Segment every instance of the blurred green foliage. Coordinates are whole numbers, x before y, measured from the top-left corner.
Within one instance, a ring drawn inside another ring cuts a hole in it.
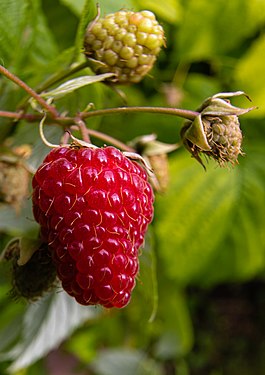
[[[157,195],[154,221],[141,256],[141,271],[130,305],[121,311],[104,311],[93,308],[82,308],[62,293],[55,293],[32,305],[9,299],[10,272],[6,263],[0,264],[0,374],[11,372],[18,375],[53,374],[62,373],[62,354],[67,353],[68,374],[125,375],[168,375],[179,374],[242,375],[262,374],[265,370],[262,362],[265,347],[264,338],[258,333],[265,329],[260,310],[264,311],[265,215],[265,149],[264,145],[265,85],[264,65],[265,57],[265,2],[261,0],[215,0],[169,0],[165,3],[146,0],[99,0],[102,15],[122,8],[138,10],[149,9],[155,12],[165,30],[167,43],[150,75],[137,85],[123,88],[128,105],[171,106],[195,110],[204,99],[218,92],[244,90],[258,108],[241,118],[245,156],[240,158],[240,164],[228,170],[217,167],[212,163],[207,163],[207,172],[184,150],[180,149],[169,155],[170,183],[166,194]],[[96,13],[95,2],[91,0],[0,0],[0,62],[34,88],[56,72],[61,72],[72,63],[84,61],[82,42],[85,26]],[[139,135],[155,133],[162,142],[178,142],[182,120],[175,117],[149,114],[126,114],[89,119],[87,125],[126,142]],[[125,105],[120,96],[102,82],[83,88],[56,102],[59,110],[72,114],[82,110],[92,101],[97,109]],[[7,141],[13,145],[30,144],[34,149],[29,162],[32,167],[37,167],[48,150],[40,141],[37,123],[15,123],[0,117],[0,143]],[[37,235],[37,227],[32,218],[30,200],[26,199],[19,215],[10,207],[0,203],[0,243],[2,249],[12,236]],[[5,78],[0,76],[0,110],[15,111],[26,93]],[[51,142],[58,142],[61,132],[59,128],[51,126],[44,132]],[[245,99],[235,99],[235,105],[248,106]],[[74,76],[92,74],[89,68]],[[252,348],[249,352],[248,339]]]

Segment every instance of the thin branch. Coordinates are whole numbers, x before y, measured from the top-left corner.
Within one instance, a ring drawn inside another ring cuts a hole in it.
[[[200,114],[194,111],[182,109],[167,107],[141,107],[135,106],[137,107],[123,107],[111,108],[96,110],[88,112],[83,112],[79,114],[83,119],[91,117],[117,114],[126,113],[148,113],[168,115],[172,115],[181,117],[189,120],[193,120]]]
[[[43,116],[39,114],[27,114],[20,112],[14,112],[4,111],[0,111],[0,117],[13,118],[11,119],[19,120],[24,119],[29,122],[35,122],[40,120]]]
[[[91,117],[110,115],[118,114],[133,113],[151,113],[156,114],[171,115],[176,116],[190,120],[194,120],[199,113],[194,111],[182,109],[167,107],[135,107],[122,107],[102,109],[98,110],[94,110],[87,112],[82,112],[77,115],[81,119],[85,119]],[[34,115],[30,115],[18,112],[14,112],[0,111],[0,117],[8,117],[18,119],[24,119],[30,122],[37,121],[41,120],[42,116],[39,114]],[[47,119],[47,124],[51,122],[55,122],[62,125],[69,125],[73,124],[77,120],[73,117],[59,116],[58,115],[51,120]]]
[[[182,109],[166,107],[118,107],[116,108],[112,108],[96,110],[91,111],[87,112],[83,112],[79,113],[78,118],[82,120],[91,117],[100,116],[129,113],[151,113],[156,114],[171,115],[181,117],[192,121],[199,113],[194,111]],[[19,112],[0,111],[0,117],[5,117],[17,119],[24,119],[30,122],[39,121],[41,120],[43,116],[39,114],[32,115]],[[70,125],[76,122],[76,118],[72,117],[58,115],[52,119],[47,119],[47,124],[51,123],[55,123],[63,125]]]
[[[111,144],[122,150],[130,152],[135,152],[135,149],[129,146],[113,137],[101,132],[91,129],[87,128],[87,132],[88,134],[109,144]],[[74,125],[70,127],[73,130],[79,130],[80,132],[80,129],[78,125]]]
[[[129,146],[113,137],[106,134],[92,129],[88,129],[88,132],[90,135],[102,140],[103,141],[107,142],[107,143],[115,145],[118,148],[125,151],[131,152],[135,152],[135,149]]]
[[[87,128],[85,123],[78,115],[77,118],[76,117],[75,122],[79,128],[83,140],[88,143],[91,143],[90,137],[89,135],[88,128]]]
[[[58,116],[58,113],[56,109],[52,106],[51,106],[40,96],[30,87],[23,81],[19,78],[13,74],[1,65],[0,66],[0,73],[2,73],[7,78],[12,81],[19,86],[24,90],[40,104],[50,115],[54,118]]]

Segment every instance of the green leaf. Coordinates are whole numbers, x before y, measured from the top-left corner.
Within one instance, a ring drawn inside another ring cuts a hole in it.
[[[46,18],[42,11],[41,5],[39,0],[37,1],[32,0],[35,6],[31,8],[35,10],[32,14],[30,22],[27,23],[26,28],[30,30],[32,40],[30,46],[29,44],[28,50],[24,51],[24,59],[22,60],[23,66],[21,66],[22,73],[26,66],[27,67],[26,71],[31,71],[31,75],[34,70],[38,71],[40,67],[42,67],[49,63],[52,59],[57,57],[58,51],[58,47],[55,40],[53,35],[47,24]]]
[[[181,289],[180,289],[166,279],[164,271],[162,269],[161,272],[162,276],[159,281],[160,293],[160,302],[159,306],[158,317],[164,322],[163,326],[163,330],[158,341],[157,342],[154,349],[156,354],[159,359],[170,359],[181,358],[191,351],[194,341],[192,323],[185,296]]]
[[[75,50],[73,56],[73,60],[77,57],[83,47],[84,38],[85,34],[85,31],[89,23],[95,18],[97,13],[96,9],[95,2],[94,0],[86,0],[84,3],[82,12],[77,31],[75,42]],[[79,1],[79,7],[81,4],[80,3]]]
[[[264,64],[263,64],[265,57],[265,35],[263,34],[257,39],[255,41],[242,58],[238,60],[238,64],[236,65],[234,78],[235,80],[235,85],[242,88],[252,99],[253,103],[258,106],[258,111],[253,111],[247,116],[252,117],[263,117],[265,113],[265,109],[264,105],[265,99],[265,92],[264,87],[265,87]]]
[[[19,332],[20,332],[22,328],[22,324],[21,315],[19,314],[13,319],[11,323],[7,323],[5,327],[0,331],[0,359],[1,361],[4,357],[5,359],[5,354],[2,354],[4,350],[6,350],[11,346],[9,345],[14,344],[15,340],[17,340],[19,336]],[[1,314],[1,319],[3,319],[3,314]]]
[[[218,92],[222,91],[220,84],[216,78],[196,73],[189,73],[186,79],[185,83],[184,90],[186,94],[183,101],[183,106],[186,108],[190,108],[197,109],[206,98],[211,96]]]
[[[156,271],[156,258],[154,246],[154,241],[152,228],[150,225],[148,232],[145,237],[145,244],[142,250],[142,253],[140,257],[140,269],[139,276],[140,283],[138,283],[137,294],[139,294],[138,301],[144,300],[147,303],[141,308],[145,307],[146,313],[147,318],[150,324],[155,318],[157,313],[158,303],[157,276]],[[142,310],[141,313],[144,320],[143,312]],[[134,297],[137,298],[137,296]]]
[[[65,349],[73,354],[83,362],[86,363],[90,362],[96,357],[97,353],[97,345],[96,345],[98,338],[98,334],[101,329],[105,333],[104,328],[101,327],[101,322],[99,322],[98,330],[94,325],[93,330],[88,326],[84,327],[82,330],[78,330],[64,346]]]
[[[265,262],[263,229],[265,224],[265,217],[264,212],[265,202],[264,183],[265,177],[264,162],[264,153],[260,147],[247,153],[246,160],[242,160],[240,165],[231,170],[216,168],[210,163],[205,173],[194,165],[194,161],[183,154],[171,159],[171,185],[167,194],[163,197],[158,197],[156,209],[157,218],[155,225],[159,246],[159,256],[163,264],[164,272],[173,280],[182,285],[197,283],[201,285],[210,284],[219,281],[232,281],[246,279],[258,274],[264,268]]]
[[[159,17],[170,23],[175,24],[179,23],[181,19],[182,15],[182,7],[179,0],[167,0],[166,7],[163,2],[156,1],[150,0],[133,0],[133,2],[137,5],[138,9],[145,10],[143,9],[149,10],[153,12]]]
[[[70,70],[72,70],[73,66],[71,63],[74,50],[74,46],[70,48],[65,50],[58,54],[53,58],[46,61],[45,66],[41,62],[37,62],[26,70],[26,73],[30,75],[30,77],[27,82],[32,87],[36,87],[37,92],[39,93],[50,87],[51,87],[60,82],[68,75]],[[78,64],[74,64],[75,68]],[[33,71],[35,75],[31,75]]]
[[[145,354],[142,351],[125,349],[119,348],[121,349],[110,349],[102,350],[99,354],[97,358],[93,361],[91,366],[98,375],[158,375],[162,375],[162,370],[159,365],[152,360],[147,358]]]
[[[10,68],[11,72],[17,75],[31,86],[39,82],[38,78],[44,79],[45,73],[43,70],[50,61],[52,61],[57,54],[57,47],[52,35],[47,26],[45,18],[42,12],[39,0],[29,0],[16,1],[0,2],[0,11],[1,17],[0,24],[0,55],[1,63]],[[2,78],[2,75],[0,78],[0,108],[2,109],[14,111],[18,103],[25,93],[12,82]],[[8,122],[4,119],[0,119],[1,127],[1,140],[10,130],[10,121]],[[4,37],[8,29],[8,38]],[[5,32],[1,32],[1,28],[5,28]],[[6,127],[2,126],[7,123]],[[6,55],[5,50],[8,52]]]
[[[93,12],[90,17],[87,18],[85,25],[87,25],[96,15],[96,9],[95,4],[98,3],[100,7],[101,16],[118,11],[121,9],[127,9],[129,10],[134,8],[135,0],[115,0],[115,2],[111,1],[106,1],[102,0],[97,2],[94,0],[79,0],[75,1],[69,0],[59,0],[64,4],[70,8],[76,15],[80,16],[83,11],[83,17],[89,9],[93,8]]]
[[[25,39],[24,30],[26,20],[29,13],[29,2],[24,0],[2,0],[0,3],[0,41],[1,61],[4,65],[8,65],[16,56],[20,52],[18,46],[23,45],[23,40]]]
[[[14,345],[19,337],[19,334],[22,326],[22,322],[21,317],[25,310],[25,304],[21,303],[17,300],[14,304],[9,294],[12,287],[10,280],[11,277],[10,272],[11,264],[7,261],[2,259],[0,262],[0,283],[1,281],[0,288],[0,363],[2,360],[2,354],[6,351],[11,348],[11,345]]]
[[[77,15],[70,9],[66,6],[59,0],[46,0],[43,2],[42,0],[42,11],[45,16],[48,27],[53,36],[57,43],[60,52],[67,48],[73,47],[74,43],[76,31],[79,20],[79,15]]]
[[[30,170],[34,172],[40,165],[44,159],[51,149],[46,145],[45,145],[40,136],[38,124],[30,125],[22,121],[17,128],[16,132],[16,136],[14,140],[14,147],[19,146],[24,143],[32,145],[32,152],[26,163]],[[51,125],[44,128],[45,138],[51,143],[60,144],[60,139],[64,131],[56,126]]]
[[[237,198],[234,203],[234,209],[227,226],[227,232],[220,244],[218,250],[212,260],[204,271],[205,275],[203,282],[208,285],[219,282],[226,281],[244,281],[252,278],[260,274],[264,271],[265,263],[265,237],[264,233],[265,221],[265,214],[264,210],[265,204],[265,193],[264,189],[265,175],[265,170],[263,161],[265,156],[264,148],[263,144],[257,143],[247,149],[245,160],[240,164],[237,176],[238,193]]]
[[[212,164],[207,170],[207,173],[184,153],[170,160],[170,169],[171,183],[167,194],[157,199],[156,210],[157,219],[155,223],[156,232],[158,237],[159,247],[159,255],[163,262],[163,266],[168,276],[179,283],[184,285],[193,281],[198,278],[201,273],[202,268],[207,264],[213,255],[219,242],[227,228],[226,223],[231,211],[236,194],[235,183],[234,184],[235,175],[232,170],[229,174],[225,169],[215,169]],[[226,178],[228,173],[230,178]]]
[[[257,27],[257,23],[253,19],[254,8],[261,13],[260,5],[264,10],[264,4],[257,0],[254,3],[247,0],[232,0],[234,1],[221,0],[209,2],[208,0],[191,0],[185,4],[185,9],[179,31],[179,38],[178,49],[179,55],[183,60],[194,61],[209,59],[213,59],[213,56],[224,54],[238,47],[244,40],[248,36],[253,35],[253,29]]]
[[[30,200],[26,200],[24,204],[20,213],[19,214],[9,205],[4,205],[0,206],[0,232],[6,232],[14,236],[20,236],[26,233],[31,233],[31,232],[35,233],[38,229],[37,223],[33,220],[32,209]]]
[[[58,87],[48,92],[41,94],[42,97],[47,98],[58,99],[65,96],[82,87],[95,83],[103,81],[108,78],[112,77],[115,74],[111,73],[103,73],[105,74],[101,74],[92,76],[83,76],[75,78],[64,83]]]
[[[60,0],[60,2],[66,6],[75,14],[79,17],[81,15],[84,8],[84,6],[86,2],[86,0],[74,0],[76,1],[70,0]],[[91,4],[95,3],[94,0],[90,1],[89,1]]]
[[[246,2],[248,19],[247,20],[247,28],[249,28],[250,33],[254,33],[257,29],[262,28],[263,25],[265,20],[265,2],[263,1],[258,0],[254,0],[250,2],[246,0],[245,0]]]
[[[101,15],[103,16],[107,14],[116,12],[123,9],[128,10],[134,10],[134,5],[133,0],[124,0],[106,1],[102,0],[98,2],[100,7]]]
[[[0,12],[1,16],[0,25],[0,47],[2,63],[6,66],[12,65],[13,69],[17,73],[22,72],[22,78],[25,73],[25,67],[27,71],[30,66],[32,68],[35,64],[49,60],[56,54],[57,48],[51,33],[46,24],[45,18],[42,12],[39,0],[24,0],[20,1],[16,0],[4,0],[0,2]]]
[[[45,355],[51,350],[57,347],[64,340],[71,335],[73,331],[87,320],[96,318],[100,310],[93,307],[87,307],[79,305],[74,299],[63,292],[60,293],[57,292],[47,295],[47,296],[36,303],[29,306],[23,318],[23,324],[20,342],[8,352],[1,356],[14,362],[9,368],[9,372],[15,372],[27,367]]]

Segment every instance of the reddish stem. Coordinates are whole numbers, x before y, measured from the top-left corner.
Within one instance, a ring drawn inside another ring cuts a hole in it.
[[[0,111],[0,117],[12,118],[17,120],[24,119],[28,121],[29,122],[33,122],[41,119],[44,116],[39,115],[29,114],[25,114],[21,112],[14,112],[4,111]]]
[[[193,121],[195,117],[199,115],[199,113],[194,111],[176,108],[166,107],[141,107],[135,106],[137,107],[125,107],[109,108],[80,113],[80,117],[84,119],[87,118],[102,115],[100,116],[109,115],[124,113],[150,113],[157,114],[172,115],[181,117]]]
[[[75,122],[79,128],[80,132],[81,132],[82,138],[85,142],[90,143],[91,143],[90,137],[89,135],[88,128],[87,128],[85,123],[78,115],[77,118],[76,117]]]
[[[56,118],[58,115],[57,109],[52,106],[50,106],[47,102],[22,80],[13,74],[1,65],[0,66],[0,72],[10,80],[12,81],[19,86],[24,90],[32,97],[45,109],[49,112],[52,118]]]
[[[87,134],[88,134],[95,137],[96,138],[113,145],[122,150],[129,152],[135,152],[135,149],[129,146],[113,137],[106,134],[92,129],[86,128],[86,130]],[[78,125],[74,125],[70,127],[73,130],[81,130],[79,126]],[[90,141],[87,143],[91,143]]]

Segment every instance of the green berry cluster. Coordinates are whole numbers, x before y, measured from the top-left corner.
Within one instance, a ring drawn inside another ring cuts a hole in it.
[[[84,43],[85,55],[89,58],[96,60],[99,63],[94,65],[96,74],[111,72],[116,75],[110,81],[122,84],[139,82],[151,69],[161,48],[165,43],[164,32],[162,27],[157,21],[153,13],[145,10],[140,12],[122,11],[107,15],[103,18],[93,21],[88,26],[85,37]]]

